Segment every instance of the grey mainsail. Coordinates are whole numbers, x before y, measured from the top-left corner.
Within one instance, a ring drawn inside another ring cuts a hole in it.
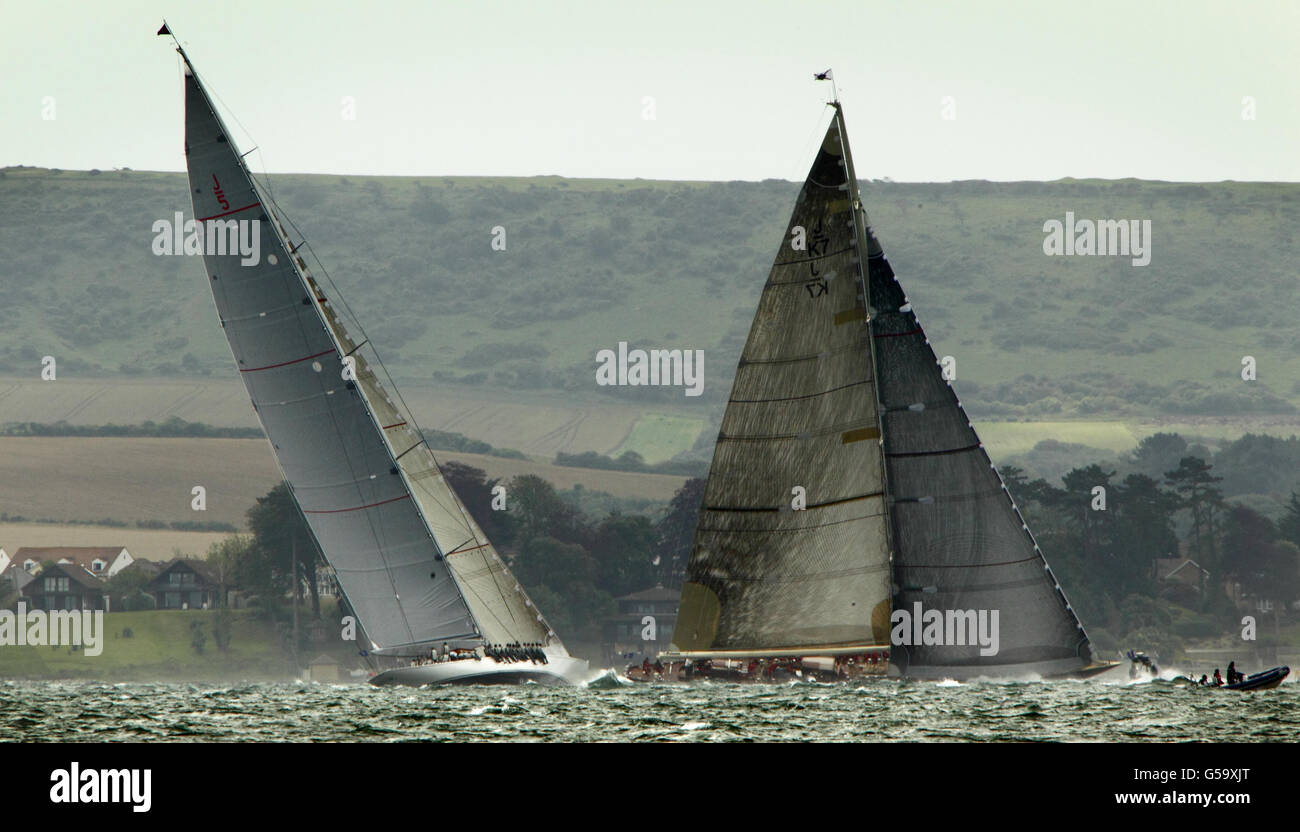
[[[674,634],[674,643],[681,652],[886,645],[890,607],[889,538],[871,342],[840,120],[828,130],[799,197],[761,297],[724,414],[705,491]]]
[[[283,476],[376,653],[404,653],[438,643],[542,643],[552,655],[564,652],[561,644],[443,478],[432,455],[409,419],[388,395],[352,337],[285,232],[268,199],[248,171],[227,130],[183,50],[178,48],[185,63],[187,161],[194,214],[201,233],[233,221],[258,225],[261,257],[245,266],[240,251],[204,249],[203,257],[222,327]]]

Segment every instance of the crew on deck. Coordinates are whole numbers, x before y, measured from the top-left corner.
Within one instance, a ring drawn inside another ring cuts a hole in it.
[[[549,663],[545,653],[540,643],[511,643],[504,645],[484,645],[484,655],[498,662],[509,663],[528,661],[535,663],[545,664]]]

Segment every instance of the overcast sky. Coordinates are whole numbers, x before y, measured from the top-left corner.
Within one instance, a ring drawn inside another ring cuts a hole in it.
[[[168,41],[153,34],[166,16],[232,123],[255,170],[390,175],[503,175],[722,180],[802,179],[826,115],[827,86],[811,81],[813,71],[835,68],[860,177],[911,181],[1056,179],[1064,176],[1182,180],[1300,180],[1300,2],[1050,2],[891,0],[820,2],[480,2],[42,2],[6,4],[0,34],[0,165],[182,170],[183,101],[178,59]],[[345,119],[345,96],[354,100],[355,119]]]

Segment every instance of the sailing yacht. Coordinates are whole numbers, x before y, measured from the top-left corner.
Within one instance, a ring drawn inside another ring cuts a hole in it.
[[[364,334],[357,340],[342,323],[339,299],[326,294],[304,259],[304,241],[292,242],[270,193],[253,178],[189,58],[176,41],[183,64],[186,110],[185,150],[196,227],[207,237],[203,259],[219,318],[237,366],[284,478],[361,629],[359,651],[379,665],[393,665],[371,679],[375,684],[506,683],[528,681],[575,685],[586,675],[587,663],[571,656],[442,475],[433,454],[393,388],[391,397],[375,372],[382,367]],[[217,247],[209,243],[223,234],[250,235],[260,245]],[[159,35],[172,35],[165,23]]]
[[[671,667],[750,669],[767,667],[823,678],[873,666],[895,675],[924,679],[1090,675],[1115,665],[1094,662],[1087,635],[977,435],[867,220],[856,179],[841,103],[834,95],[833,117],[799,195],[758,304],[718,435],[684,584],[671,649],[659,657]]]

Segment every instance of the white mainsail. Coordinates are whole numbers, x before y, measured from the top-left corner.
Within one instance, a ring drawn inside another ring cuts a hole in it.
[[[186,97],[186,151],[194,213],[200,231],[219,221],[260,235],[260,259],[246,265],[238,250],[205,250],[203,256],[220,320],[255,409],[274,450],[278,465],[322,552],[376,653],[414,653],[431,644],[538,643],[553,657],[568,653],[447,483],[408,414],[392,400],[345,327],[276,217],[271,202],[250,173],[183,49],[177,46],[184,62]]]

